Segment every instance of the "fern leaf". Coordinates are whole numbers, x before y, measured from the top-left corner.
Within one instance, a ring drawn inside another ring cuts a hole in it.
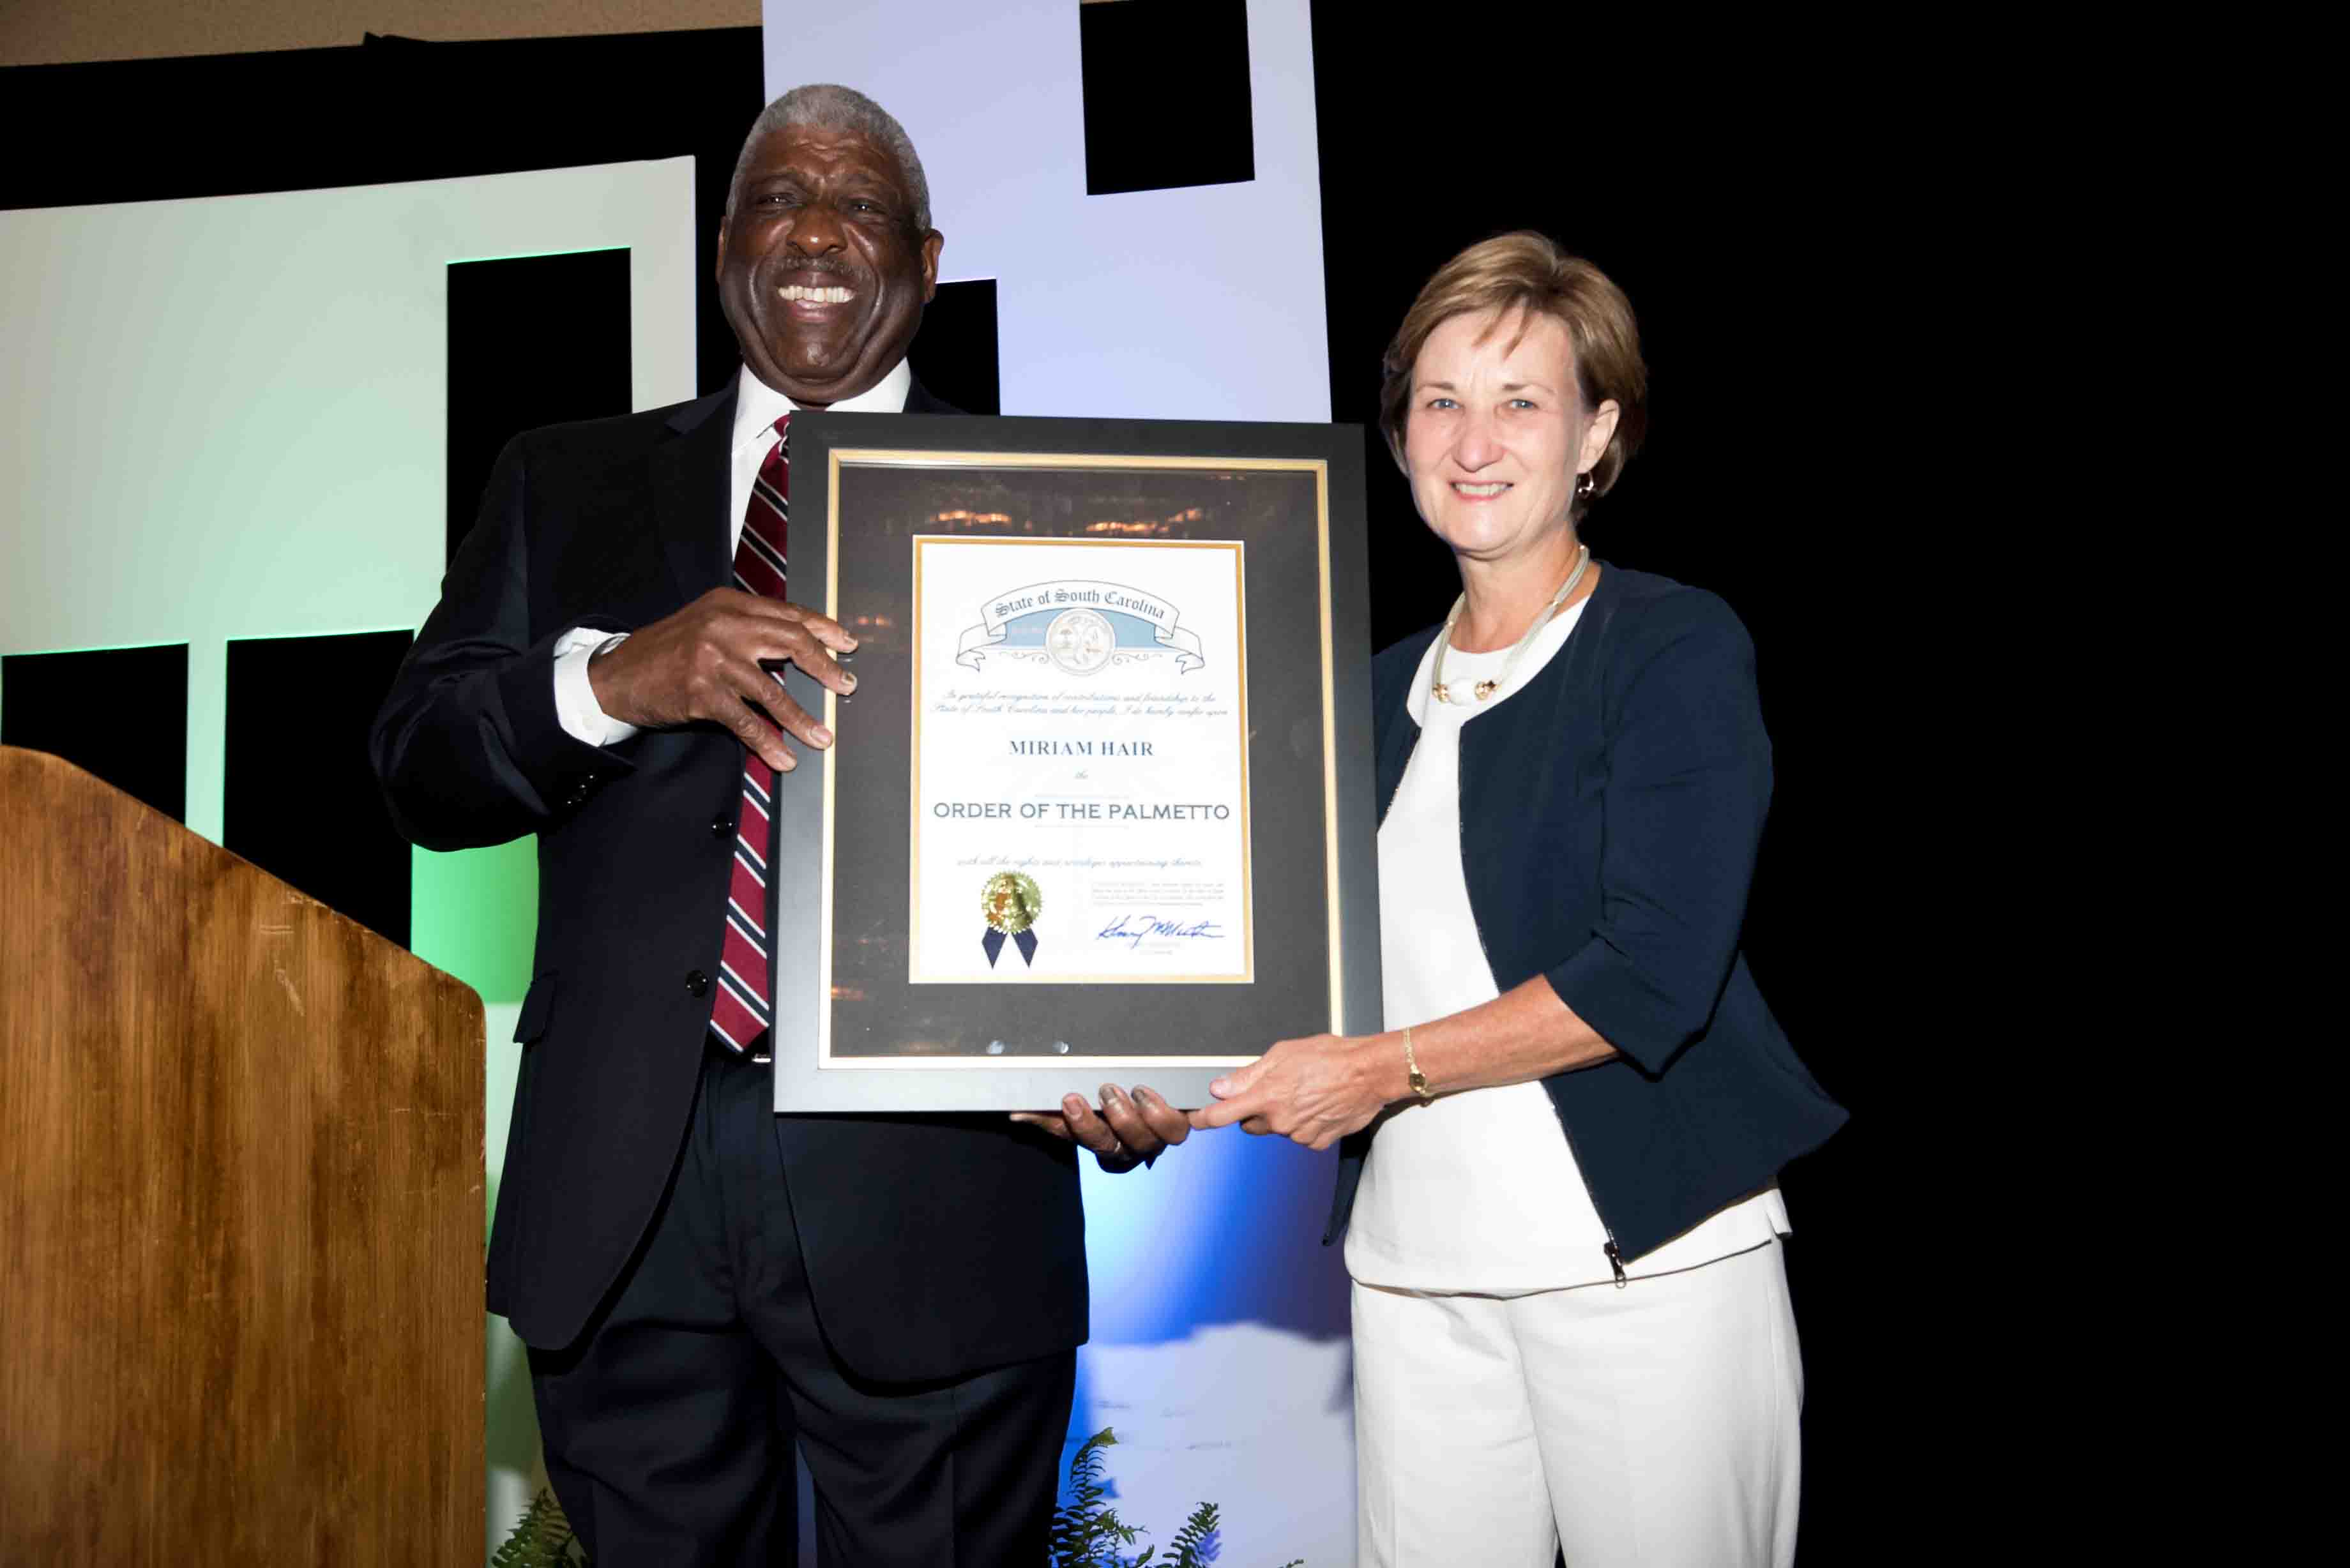
[[[1117,1443],[1114,1429],[1107,1427],[1084,1442],[1070,1462],[1071,1501],[1055,1511],[1048,1536],[1047,1568],[1111,1568],[1102,1551],[1110,1541],[1121,1539],[1130,1543],[1134,1532],[1122,1525],[1104,1502],[1108,1491],[1103,1480],[1104,1464],[1102,1450]]]
[[[491,1568],[573,1568],[576,1537],[556,1498],[543,1489],[529,1502],[512,1533],[489,1560]]]
[[[1203,1501],[1195,1509],[1177,1533],[1172,1543],[1174,1554],[1170,1568],[1206,1568],[1206,1550],[1219,1525],[1219,1511],[1215,1504]]]

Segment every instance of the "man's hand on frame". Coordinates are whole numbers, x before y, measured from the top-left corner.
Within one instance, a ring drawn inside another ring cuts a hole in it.
[[[1129,1094],[1113,1083],[1101,1087],[1099,1113],[1079,1094],[1066,1095],[1058,1112],[1013,1113],[1013,1119],[1091,1149],[1103,1170],[1118,1174],[1151,1162],[1168,1147],[1183,1142],[1191,1129],[1188,1117],[1147,1086],[1138,1086]]]
[[[716,588],[590,659],[588,673],[597,703],[609,718],[642,727],[674,726],[702,720],[722,724],[778,772],[788,771],[797,764],[785,734],[818,750],[831,744],[832,733],[785,692],[780,665],[794,664],[827,689],[844,695],[855,690],[856,679],[833,658],[856,649],[858,639],[830,618],[797,606],[727,587]]]

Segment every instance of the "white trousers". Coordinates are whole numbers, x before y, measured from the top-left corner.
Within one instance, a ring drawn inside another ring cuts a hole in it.
[[[1793,1563],[1797,1524],[1802,1371],[1780,1243],[1775,1241],[1696,1268],[1645,1278],[1513,1296],[1428,1293],[1356,1284],[1352,1290],[1360,1563],[1549,1568],[1561,1546],[1569,1568],[1731,1568]]]

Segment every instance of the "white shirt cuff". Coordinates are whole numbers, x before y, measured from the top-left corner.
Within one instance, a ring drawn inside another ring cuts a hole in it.
[[[608,746],[626,740],[638,733],[638,727],[606,716],[596,699],[588,674],[588,662],[596,653],[624,641],[629,634],[608,634],[588,628],[572,628],[556,640],[553,670],[555,704],[559,723],[570,736],[588,745]]]

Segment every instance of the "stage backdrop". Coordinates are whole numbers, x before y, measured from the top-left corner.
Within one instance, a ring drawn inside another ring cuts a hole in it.
[[[1083,5],[1072,0],[885,0],[845,9],[765,0],[767,93],[816,80],[853,84],[899,115],[923,156],[943,246],[941,277],[995,280],[1003,413],[1324,421],[1330,400],[1310,17],[1306,0]],[[1094,1338],[1082,1355],[1071,1442],[1107,1425],[1120,1439],[1108,1457],[1122,1518],[1149,1526],[1161,1552],[1186,1511],[1204,1499],[1221,1506],[1227,1563],[1350,1563],[1354,1548],[1351,1390],[1343,1267],[1318,1241],[1335,1159],[1229,1131],[1195,1137],[1145,1173],[1085,1177]]]
[[[0,491],[17,505],[0,590],[0,700],[96,665],[22,657],[174,643],[186,649],[185,822],[218,842],[245,791],[270,791],[283,781],[231,773],[229,728],[275,736],[298,763],[307,738],[367,724],[390,671],[368,688],[317,692],[302,674],[378,633],[393,660],[436,599],[446,552],[447,406],[482,389],[450,385],[448,311],[453,265],[559,252],[615,253],[613,316],[631,405],[650,408],[693,395],[693,161],[681,159],[534,173],[278,194],[0,213],[0,255],[7,256],[0,363],[11,367],[0,433]],[[508,1041],[526,983],[536,891],[532,840],[447,856],[411,850],[410,941],[419,955],[473,984],[488,1004],[487,1161],[491,1204],[503,1159],[518,1051]],[[502,1540],[525,1497],[537,1453],[520,1345],[494,1317],[489,1334],[490,1535]],[[176,752],[178,716],[134,688],[68,693]],[[26,717],[0,705],[0,728],[18,729]]]
[[[1594,522],[1595,547],[1624,565],[1722,592],[1755,633],[1778,781],[1746,929],[1774,1011],[1855,1123],[1785,1179],[1800,1236],[1789,1250],[1804,1327],[1807,1562],[1866,1560],[1885,1498],[1931,1509],[1918,1378],[1958,1389],[1982,1356],[1908,1355],[1917,1304],[1940,1297],[1877,1240],[1906,1226],[1967,1166],[1946,1085],[1957,1015],[1919,1012],[1988,863],[1965,833],[1919,834],[1944,660],[1926,552],[1961,534],[1931,392],[1951,203],[1981,161],[1967,124],[1907,67],[1849,71],[1825,25],[1763,18],[1724,50],[1657,45],[1576,74],[1572,120],[1596,136],[1475,140],[1473,181],[1463,186],[1459,127],[1406,128],[1398,86],[1416,59],[1365,70],[1358,12],[1327,0],[1309,96],[1303,5],[981,1],[776,7],[774,28],[463,45],[372,37],[363,47],[7,72],[0,122],[42,153],[0,173],[0,204],[13,209],[405,181],[697,154],[698,383],[723,383],[733,346],[704,278],[711,223],[741,129],[775,84],[834,76],[873,89],[907,117],[931,158],[951,283],[928,319],[914,356],[921,373],[965,407],[1321,417],[1311,251],[1324,251],[1331,403],[1340,418],[1372,413],[1380,350],[1413,289],[1456,248],[1499,228],[1552,231],[1625,285],[1642,317],[1657,415],[1647,450]],[[46,732],[62,748],[337,904],[412,938],[496,1000],[527,961],[529,846],[434,875],[395,839],[357,876],[341,803],[374,799],[349,735],[276,728],[289,700],[320,723],[365,730],[365,668],[395,656],[421,613],[439,512],[427,470],[434,420],[375,441],[371,421],[338,464],[282,439],[267,460],[240,447],[259,393],[277,415],[328,424],[440,341],[428,315],[384,296],[416,330],[360,353],[348,327],[352,303],[283,281],[306,259],[352,267],[331,234],[263,230],[190,287],[163,210],[0,218],[0,739]],[[1163,1477],[1230,1513],[1231,1561],[1344,1560],[1343,1282],[1309,1245],[1328,1164],[1262,1144],[1179,1150],[1159,1171],[1089,1187],[1099,1296],[1079,1424],[1116,1422],[1128,1510],[1163,1532],[1172,1514],[1134,1490]],[[450,352],[500,364],[536,345],[531,379],[444,369],[495,406],[452,407],[446,457],[461,524],[504,433],[556,419],[619,411],[674,333],[649,331],[641,272],[625,271],[616,383],[547,364],[545,317],[449,299]],[[385,586],[331,572],[316,598],[255,546],[284,522],[280,460],[380,533],[413,606],[347,617],[336,596]],[[1377,451],[1370,468],[1374,627],[1382,639],[1440,618],[1456,590],[1400,477]],[[608,301],[612,254],[640,267],[635,243],[558,205],[496,253],[629,243],[635,251],[481,263],[452,270],[503,275],[557,266]],[[304,867],[246,836],[304,824],[295,787],[338,804],[331,860]],[[178,531],[251,525],[239,567],[179,579]],[[516,1381],[494,1386],[494,1462],[527,1465],[527,1403]],[[293,396],[215,378],[245,351],[279,354]],[[27,472],[63,442],[102,459],[99,471],[49,486]],[[203,629],[230,607],[296,631],[229,642]],[[193,637],[187,644],[42,656],[83,638]],[[1517,54],[1571,57],[1534,19]],[[490,1044],[494,1097],[514,1063],[503,1028]],[[111,599],[169,600],[159,630]],[[331,752],[352,769],[328,789],[312,763]],[[106,155],[121,140],[171,149],[172,157]],[[672,26],[653,0],[632,0],[638,26]],[[59,223],[92,249],[60,259]]]
[[[489,371],[461,362],[481,337],[533,337],[534,284],[507,290],[517,315],[502,322],[469,278],[569,255],[565,287],[593,292],[616,276],[625,406],[648,408],[696,391],[693,244],[715,213],[695,211],[692,165],[678,161],[409,184],[0,213],[7,286],[0,358],[12,368],[0,479],[20,499],[0,599],[0,729],[30,723],[33,699],[88,711],[119,704],[140,757],[165,754],[186,821],[395,935],[477,987],[489,1003],[489,1178],[502,1166],[516,1053],[506,1038],[527,976],[534,877],[531,844],[446,857],[413,852],[401,896],[370,915],[334,891],[334,861],[357,846],[321,836],[294,803],[312,757],[358,755],[341,731],[362,730],[403,643],[432,604],[452,532],[468,514],[449,476],[484,460],[450,446],[476,424],[453,405],[499,395]],[[1329,402],[1308,14],[1303,0],[1204,0],[1194,5],[900,3],[831,16],[781,7],[765,35],[770,90],[827,78],[862,87],[902,116],[925,155],[961,314],[945,343],[993,342],[1003,412],[1326,420]],[[1087,1179],[1095,1337],[1083,1355],[1070,1442],[1111,1425],[1116,1506],[1162,1546],[1200,1501],[1222,1507],[1227,1561],[1342,1563],[1353,1554],[1351,1410],[1342,1271],[1317,1241],[1332,1162],[1232,1132],[1193,1141],[1147,1173]],[[502,1539],[530,1481],[536,1449],[518,1345],[490,1322],[491,1539]],[[111,684],[121,666],[88,654],[157,644],[185,684],[185,734],[155,687]],[[564,379],[569,369],[505,360],[495,376]],[[320,794],[366,799],[372,788],[354,776]],[[468,287],[479,331],[452,321]]]

